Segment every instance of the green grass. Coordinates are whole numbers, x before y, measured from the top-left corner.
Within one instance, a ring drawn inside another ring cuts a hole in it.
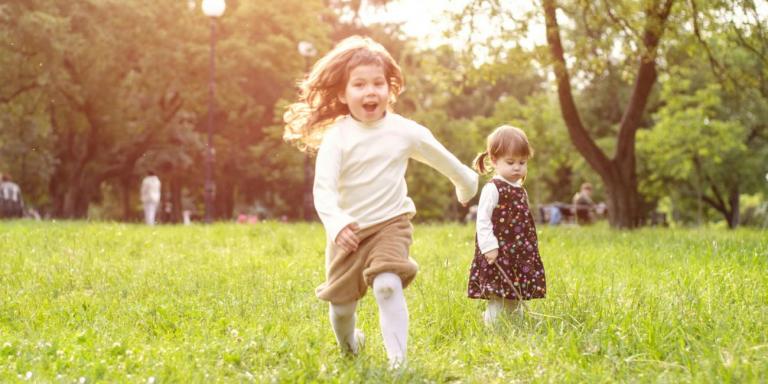
[[[118,224],[0,222],[0,382],[69,382],[431,382],[504,383],[515,382],[713,382],[764,382],[768,376],[768,232],[753,230],[681,230],[646,229],[623,233],[603,228],[540,228],[540,247],[547,274],[549,298],[528,304],[533,313],[490,330],[481,323],[482,302],[465,299],[467,274],[473,250],[472,227],[417,225],[412,253],[422,270],[406,293],[410,312],[409,367],[396,375],[387,372],[375,301],[367,294],[358,307],[359,325],[367,334],[367,344],[361,356],[352,360],[339,355],[327,318],[327,305],[314,297],[314,288],[323,280],[323,233],[320,225],[264,223],[257,225],[218,224],[208,227],[153,227]]]

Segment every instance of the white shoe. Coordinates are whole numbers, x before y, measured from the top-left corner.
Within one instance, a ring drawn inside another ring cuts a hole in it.
[[[363,332],[359,329],[355,328],[353,335],[353,340],[347,343],[347,352],[348,352],[355,356],[361,351],[365,344],[365,336]]]
[[[491,314],[491,313],[487,310],[483,312],[483,321],[486,327],[492,327],[496,324],[497,320],[497,315],[495,316]]]
[[[404,358],[395,358],[397,359],[390,360],[389,363],[389,370],[395,372],[403,372],[406,368],[406,362]]]

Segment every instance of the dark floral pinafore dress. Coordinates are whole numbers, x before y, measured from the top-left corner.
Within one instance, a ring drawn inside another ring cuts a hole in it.
[[[496,261],[497,266],[488,264],[479,247],[476,234],[475,243],[475,255],[471,267],[468,288],[468,298],[489,299],[494,296],[515,300],[527,300],[546,297],[546,284],[544,268],[539,254],[536,230],[533,218],[528,205],[528,197],[524,188],[513,186],[501,180],[492,179],[499,193],[499,200],[492,214],[493,232],[499,243],[499,255]],[[510,285],[514,285],[514,290]]]

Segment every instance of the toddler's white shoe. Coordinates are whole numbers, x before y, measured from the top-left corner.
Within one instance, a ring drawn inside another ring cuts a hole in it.
[[[509,313],[510,318],[517,320],[521,320],[525,317],[524,314],[524,308],[521,302],[515,307],[507,308],[507,312]]]
[[[492,327],[496,324],[497,320],[497,315],[496,315],[488,310],[487,310],[483,312],[483,321],[485,326],[488,327]]]

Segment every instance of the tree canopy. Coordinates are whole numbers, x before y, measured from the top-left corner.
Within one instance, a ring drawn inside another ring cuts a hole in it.
[[[216,218],[225,220],[243,212],[300,219],[307,180],[305,155],[282,142],[282,113],[296,95],[296,85],[311,64],[341,39],[352,34],[368,35],[384,44],[403,68],[407,86],[395,109],[431,129],[439,140],[467,164],[483,149],[485,135],[503,123],[525,128],[536,151],[527,183],[534,205],[568,200],[585,180],[597,185],[597,198],[607,201],[613,226],[629,228],[644,224],[653,210],[667,210],[672,220],[694,223],[721,219],[731,227],[739,226],[744,194],[765,202],[768,167],[768,52],[765,11],[749,0],[665,0],[598,2],[571,0],[532,2],[472,2],[452,18],[456,26],[445,33],[461,44],[428,48],[393,24],[362,24],[360,14],[363,7],[386,7],[387,1],[290,0],[261,2],[229,1],[223,17],[207,20],[196,1],[155,2],[142,0],[61,2],[50,0],[10,0],[0,6],[0,172],[11,174],[22,187],[27,201],[49,217],[137,220],[139,182],[143,174],[154,169],[163,180],[165,221],[180,221],[182,209],[202,214],[210,70],[211,22],[215,27],[214,169]],[[423,220],[460,219],[468,209],[457,205],[449,181],[416,162],[407,174],[410,192]],[[304,57],[297,49],[299,42],[311,42],[318,55]]]

